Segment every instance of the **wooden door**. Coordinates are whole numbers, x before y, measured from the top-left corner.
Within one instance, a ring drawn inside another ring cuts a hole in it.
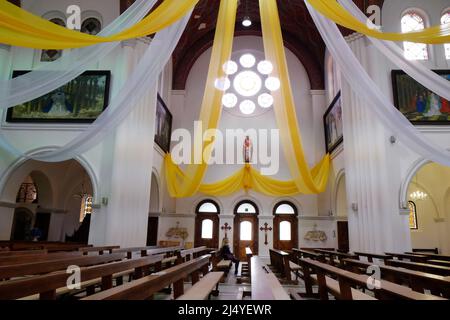
[[[218,214],[212,213],[199,213],[196,215],[195,226],[195,234],[194,245],[195,247],[204,246],[208,248],[219,248],[219,218]],[[206,228],[208,230],[203,230]]]
[[[346,221],[338,221],[337,224],[338,247],[338,249],[344,251],[348,252],[349,250],[349,239],[348,226],[348,222]]]
[[[47,241],[48,237],[50,222],[51,217],[51,213],[47,213],[39,212],[36,214],[36,218],[34,226],[40,230],[42,234],[39,240],[42,241]]]
[[[280,214],[275,216],[273,222],[274,225],[273,228],[274,233],[273,234],[274,248],[280,250],[291,250],[294,248],[298,248],[298,220],[296,215],[286,215]],[[290,229],[289,233],[287,234],[287,229]]]
[[[234,252],[236,257],[241,261],[246,261],[246,253],[245,248],[249,246],[252,251],[253,255],[258,255],[258,219],[257,215],[253,214],[236,214],[234,221]]]
[[[146,245],[149,246],[155,246],[157,245],[158,227],[159,220],[158,217],[148,217],[147,239]]]

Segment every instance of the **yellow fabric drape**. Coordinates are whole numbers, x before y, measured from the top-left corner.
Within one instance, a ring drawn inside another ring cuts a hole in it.
[[[223,67],[226,61],[230,60],[232,49],[237,8],[237,0],[222,0],[220,5],[211,57],[205,89],[201,107],[199,120],[202,124],[202,130],[201,137],[203,137],[205,131],[211,129],[217,129],[221,116],[223,91],[219,90],[215,88],[215,80],[226,76]],[[172,197],[188,197],[193,195],[199,191],[200,186],[205,174],[214,144],[211,142],[202,146],[202,152],[201,159],[193,159],[195,164],[188,165],[182,178],[175,172],[168,172],[171,170],[166,167],[166,172],[168,184],[172,184],[172,187],[169,186],[169,191]],[[213,135],[211,141],[215,140]]]
[[[375,38],[394,41],[405,41],[432,44],[439,44],[450,43],[450,24],[430,27],[420,31],[405,33],[386,33],[370,28],[365,24],[361,22],[347,11],[344,7],[335,0],[307,0],[316,10],[329,19],[340,25],[350,29]]]
[[[299,194],[298,188],[293,180],[286,181],[273,179],[263,175],[249,164],[245,164],[245,166],[230,176],[218,182],[207,184],[201,184],[198,191],[204,194],[212,196],[227,196],[241,190],[252,190],[270,196],[290,196]],[[166,178],[168,182],[168,186],[169,194],[174,195],[179,194],[178,184],[169,182],[176,181],[177,177],[187,178],[183,171],[177,165],[173,163],[169,153],[165,158]],[[315,172],[323,167],[324,163],[330,163],[328,155],[311,171]]]
[[[24,10],[4,0],[0,0],[0,43],[24,47],[39,49],[56,49],[77,48],[107,42],[118,41],[146,36],[162,30],[180,19],[184,16],[197,4],[199,0],[166,0],[162,3],[149,15],[141,21],[130,28],[115,35],[104,37],[85,34],[80,32],[71,30],[53,23]]]
[[[322,162],[320,166],[310,170],[305,157],[301,138],[289,76],[280,23],[277,4],[276,0],[259,0],[262,30],[266,59],[272,62],[274,66],[272,74],[280,79],[281,85],[279,90],[272,92],[274,100],[274,110],[276,119],[280,133],[281,143],[288,166],[299,193],[310,194],[315,194],[323,192],[325,190],[328,178],[330,163],[328,155]]]
[[[281,89],[272,93],[274,97],[274,110],[285,154],[293,179],[289,181],[276,180],[265,176],[248,164],[229,177],[215,183],[207,184],[202,184],[213,145],[213,142],[203,147],[203,160],[202,164],[190,165],[185,172],[173,162],[170,154],[165,155],[165,163],[166,181],[169,193],[173,197],[179,198],[193,196],[196,192],[217,196],[225,196],[241,190],[253,190],[271,196],[283,196],[299,194],[316,194],[325,191],[330,167],[330,158],[328,154],[311,170],[309,169],[304,153],[289,78],[276,0],[260,0],[261,18],[266,58],[274,63],[273,75],[279,77],[281,84]],[[236,12],[235,1],[232,5],[229,0],[222,0],[208,75],[200,117],[201,122],[209,124],[206,129],[217,129],[222,109],[221,100],[223,93],[214,87],[214,80],[224,76],[222,67],[231,55],[231,50]]]

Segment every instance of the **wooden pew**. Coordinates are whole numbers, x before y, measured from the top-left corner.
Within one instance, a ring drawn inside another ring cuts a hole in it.
[[[177,298],[177,300],[204,300],[208,299],[213,291],[218,292],[219,283],[224,276],[224,272],[210,272],[193,285],[186,293]]]
[[[48,253],[46,249],[33,250],[13,251],[9,250],[9,248],[5,248],[8,250],[0,251],[0,258],[7,257],[25,255],[37,255],[46,254]]]
[[[410,261],[413,262],[424,262],[428,259],[427,258],[425,255],[415,254],[395,253],[391,253],[385,252],[385,254],[396,258],[400,261],[405,259]]]
[[[336,251],[318,249],[313,250],[318,253],[320,253],[324,255],[330,265],[335,266],[343,266],[343,260],[346,259],[359,259],[358,255],[348,253],[344,253]]]
[[[450,298],[450,279],[446,279],[445,277],[433,274],[389,266],[377,265],[366,262],[347,259],[344,261],[347,270],[358,273],[366,274],[367,269],[371,266],[378,266],[381,272],[381,278],[391,282],[406,285],[416,292],[425,293],[425,290],[429,290],[434,295],[446,298]]]
[[[57,242],[51,242],[39,241],[35,242],[31,241],[18,241],[20,242],[13,241],[8,242],[8,246],[12,252],[13,251],[34,250],[45,249],[49,252],[68,251],[75,251],[82,247],[91,247],[93,246],[81,243]]]
[[[412,251],[414,253],[424,253],[439,254],[439,252],[438,248],[427,249],[413,248]]]
[[[36,262],[40,262],[49,261],[67,258],[78,257],[82,256],[81,252],[74,251],[72,252],[60,252],[44,254],[35,254],[12,256],[4,257],[0,257],[0,266],[16,265]]]
[[[326,262],[324,255],[313,251],[310,251],[301,249],[293,248],[292,250],[293,254],[292,255],[293,259],[292,261],[298,264],[298,260],[301,258],[311,258],[311,259],[323,262]]]
[[[201,255],[207,251],[211,250],[209,249],[205,246],[201,246],[195,248],[182,250],[179,252],[179,256],[182,260],[182,262],[188,261]]]
[[[284,251],[275,249],[269,249],[270,259],[270,263],[276,271],[281,273],[287,283],[291,283],[294,284],[298,283],[297,279],[293,280],[292,277],[291,272],[295,272],[294,273],[298,279],[298,271],[301,269],[300,266],[290,260],[290,254]]]
[[[36,262],[23,264],[0,266],[0,279],[7,279],[32,275],[44,274],[56,271],[65,270],[70,266],[75,265],[80,267],[89,266],[122,260],[126,257],[124,253],[115,253],[111,254],[98,256],[76,256],[54,260],[48,260],[40,262]]]
[[[354,253],[357,257],[358,255],[358,260],[360,260],[360,257],[366,257],[368,262],[373,262],[373,258],[374,259],[382,260],[386,265],[386,260],[393,259],[393,257],[389,255],[383,254],[378,254],[363,252],[357,252],[355,251]]]
[[[213,271],[224,272],[225,276],[223,277],[222,281],[224,281],[226,276],[227,276],[232,265],[232,261],[230,260],[226,260],[222,259],[221,253],[221,249],[210,251],[212,264],[212,269]]]
[[[258,256],[253,256],[250,261],[251,267],[251,294],[252,300],[291,300],[288,294],[281,285],[277,278],[270,270],[261,260]]]
[[[450,256],[446,255],[435,254],[429,253],[421,253],[419,254],[425,256],[430,260],[448,261],[450,261]],[[405,252],[405,254],[417,254],[419,253],[415,253]]]
[[[172,256],[176,255],[176,252],[183,250],[183,246],[167,247],[162,247],[148,246],[146,247],[137,247],[127,248],[113,249],[113,253],[125,253],[127,254],[127,258],[130,259],[134,256],[132,255],[138,253],[142,256],[152,255],[159,254],[165,254],[168,256]]]
[[[199,273],[202,272],[205,276],[208,272],[208,268],[210,255],[205,255],[167,269],[162,272],[156,273],[130,282],[114,288],[109,289],[82,299],[83,300],[145,300],[151,298],[155,293],[172,284],[174,288],[174,298],[176,299],[184,294],[184,278],[191,276],[194,284],[199,280]]]
[[[67,289],[67,281],[71,274],[67,274],[65,270],[44,275],[41,275],[0,283],[0,300],[8,300],[17,299],[34,295],[37,295],[36,299],[54,299],[59,295],[67,293],[77,293],[79,289]],[[86,288],[100,284],[103,291],[113,287],[113,278],[121,277],[124,274],[132,273],[135,280],[148,273],[149,267],[162,260],[164,255],[159,255],[115,262],[89,267],[81,268],[80,273],[81,289]]]
[[[384,280],[379,281],[380,285],[378,289],[373,288],[375,298],[355,289],[354,287],[367,287],[368,280],[369,276],[353,273],[330,265],[306,258],[300,261],[302,265],[306,269],[310,269],[310,274],[315,273],[316,275],[310,277],[319,285],[319,295],[321,300],[328,300],[328,291],[339,300],[355,300],[392,299],[423,300],[447,300],[443,298],[416,292],[409,288]]]
[[[450,267],[429,264],[427,263],[412,262],[408,261],[394,260],[387,260],[388,264],[387,265],[395,267],[400,267],[413,270],[440,275],[443,276],[450,276]]]
[[[102,246],[98,247],[86,247],[78,248],[78,251],[83,253],[83,255],[88,255],[90,251],[91,252],[96,252],[100,255],[104,255],[103,254],[106,250],[108,253],[112,253],[113,249],[117,249],[121,247],[119,246]]]

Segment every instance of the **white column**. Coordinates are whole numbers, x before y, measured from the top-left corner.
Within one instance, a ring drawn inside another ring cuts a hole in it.
[[[343,109],[345,165],[348,205],[348,213],[350,244],[350,250],[356,250],[373,252],[396,251],[400,252],[411,249],[411,245],[408,224],[408,215],[400,215],[398,204],[399,168],[400,155],[396,153],[390,142],[390,134],[376,119],[368,109],[364,107],[364,101],[354,94],[346,81],[343,81]],[[376,62],[376,58],[371,55],[365,38],[357,35],[350,38],[349,43],[352,49],[366,70],[370,70],[370,66]]]
[[[148,88],[148,95],[142,99],[137,107],[121,124],[117,129],[113,146],[112,159],[105,159],[105,165],[110,166],[110,186],[103,189],[109,194],[107,205],[103,204],[97,214],[103,216],[90,227],[90,242],[96,244],[101,243],[125,247],[134,246],[142,246],[146,244],[149,203],[150,197],[154,139],[154,128],[157,90],[156,85],[152,88]],[[124,73],[129,75],[137,63],[146,47],[140,40],[124,41],[122,52],[126,69]],[[99,232],[102,236],[94,235]]]

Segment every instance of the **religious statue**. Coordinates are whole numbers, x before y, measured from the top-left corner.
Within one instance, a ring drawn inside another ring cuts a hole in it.
[[[243,156],[245,163],[250,163],[252,160],[253,149],[253,145],[251,140],[249,136],[246,136],[243,147]]]

